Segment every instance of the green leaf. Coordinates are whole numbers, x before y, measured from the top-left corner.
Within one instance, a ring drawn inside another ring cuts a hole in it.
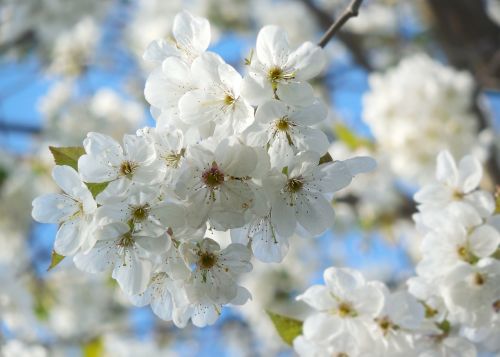
[[[292,318],[271,312],[267,310],[267,313],[272,321],[278,333],[285,343],[291,346],[294,339],[298,336],[302,334],[302,328],[303,322]]]
[[[330,154],[327,152],[326,154],[321,157],[319,161],[319,165],[330,162],[334,161],[333,160]]]
[[[56,165],[66,165],[78,170],[78,161],[79,157],[86,153],[83,147],[58,147],[48,146],[54,158]]]
[[[101,340],[100,336],[89,341],[83,345],[83,357],[100,357],[104,355],[104,347],[102,339]]]
[[[370,148],[373,147],[373,143],[370,141],[357,135],[349,128],[342,124],[338,123],[334,125],[334,130],[336,138],[341,141],[345,144],[351,149],[353,150],[357,149],[361,147],[366,147]]]
[[[65,257],[65,256],[60,255],[53,250],[52,253],[51,258],[51,262],[47,270],[48,271],[52,269],[58,265]]]
[[[110,182],[105,182],[101,183],[86,183],[87,186],[91,193],[94,198],[106,188],[109,183]]]

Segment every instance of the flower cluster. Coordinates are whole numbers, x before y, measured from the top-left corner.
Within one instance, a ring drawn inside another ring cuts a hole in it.
[[[419,184],[426,184],[432,175],[435,154],[442,150],[450,150],[454,155],[461,156],[470,151],[477,142],[477,122],[471,110],[474,87],[473,78],[466,72],[459,72],[431,59],[425,55],[419,54],[405,59],[395,68],[384,74],[374,74],[370,76],[370,92],[364,97],[363,118],[370,128],[382,153],[390,157],[390,167],[396,175]],[[425,138],[425,145],[422,145],[422,138]]]
[[[327,109],[317,97],[308,81],[319,73],[325,64],[322,49],[308,41],[295,50],[289,47],[285,32],[276,26],[266,26],[259,32],[254,56],[247,60],[248,70],[244,78],[218,55],[207,50],[210,40],[210,26],[207,20],[183,11],[174,18],[171,40],[154,41],[143,56],[155,67],[146,82],[145,93],[157,126],[140,129],[136,135],[125,135],[122,145],[107,135],[90,132],[83,143],[85,153],[78,158],[78,171],[69,166],[55,166],[52,176],[64,193],[45,195],[34,200],[32,215],[37,221],[60,224],[53,249],[60,255],[73,256],[75,265],[81,270],[93,273],[110,270],[122,289],[136,305],[148,305],[162,319],[171,320],[178,326],[185,326],[190,318],[197,327],[212,324],[217,318],[224,304],[244,304],[251,295],[238,282],[239,275],[252,269],[251,256],[266,262],[280,262],[288,250],[288,238],[298,230],[313,236],[321,234],[332,225],[334,214],[330,201],[332,193],[348,185],[356,174],[372,170],[376,163],[369,157],[359,157],[341,161],[324,160],[329,144],[325,133],[313,127],[327,116]],[[205,236],[207,230],[230,231],[232,243],[226,245]]]
[[[498,352],[500,348],[497,337],[500,330],[500,263],[499,259],[500,229],[500,215],[494,215],[495,206],[493,197],[490,193],[477,189],[483,173],[481,164],[471,156],[464,157],[457,166],[450,152],[444,151],[438,155],[436,182],[423,187],[415,196],[419,211],[414,217],[419,230],[426,233],[421,247],[422,258],[417,267],[417,276],[407,280],[408,290],[392,292],[381,282],[367,282],[359,272],[346,268],[329,268],[324,273],[325,286],[317,284],[298,297],[317,311],[305,320],[302,335],[295,339],[294,348],[302,356],[436,356],[477,356],[477,346],[484,350]]]

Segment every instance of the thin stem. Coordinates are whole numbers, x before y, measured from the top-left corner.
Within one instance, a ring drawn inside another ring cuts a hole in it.
[[[322,37],[318,43],[318,46],[324,48],[331,39],[349,19],[358,15],[358,12],[363,0],[352,0],[344,12],[329,28]]]

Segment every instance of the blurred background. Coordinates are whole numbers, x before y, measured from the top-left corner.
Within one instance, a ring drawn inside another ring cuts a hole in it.
[[[149,308],[132,307],[109,276],[80,273],[68,258],[48,273],[56,227],[34,223],[31,217],[31,201],[35,196],[57,190],[49,174],[54,165],[47,146],[79,146],[88,131],[100,131],[117,139],[146,125],[155,126],[142,92],[150,69],[141,54],[152,40],[169,37],[174,16],[183,9],[209,19],[212,27],[211,50],[220,54],[225,60],[244,74],[244,58],[249,55],[260,27],[273,23],[286,29],[293,45],[316,40],[345,8],[349,1],[335,0],[0,0],[0,352],[8,356],[285,356],[294,354],[279,338],[265,313],[266,309],[302,319],[308,311],[294,298],[308,286],[322,280],[322,271],[329,266],[348,266],[362,270],[368,278],[379,279],[396,288],[413,274],[414,264],[419,258],[419,236],[411,219],[416,207],[411,194],[434,177],[435,157],[441,149],[449,149],[457,159],[471,152],[485,164],[483,187],[493,192],[500,181],[500,1],[462,0],[364,0],[359,17],[351,20],[326,47],[329,60],[327,68],[313,84],[330,109],[329,118],[321,127],[333,141],[329,152],[335,160],[361,154],[373,155],[380,165],[376,172],[356,179],[352,186],[338,193],[333,203],[338,215],[333,229],[319,238],[293,237],[290,252],[282,264],[254,263],[254,270],[241,282],[253,293],[253,300],[241,308],[224,309],[222,316],[213,327],[180,329],[155,317]]]

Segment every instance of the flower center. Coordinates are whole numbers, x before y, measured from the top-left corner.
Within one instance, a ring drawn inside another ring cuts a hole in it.
[[[217,262],[217,257],[214,253],[204,252],[199,255],[198,265],[203,269],[209,269],[213,267]]]
[[[181,160],[184,155],[185,151],[184,147],[183,149],[181,149],[179,153],[172,152],[168,154],[163,157],[166,162],[166,166],[173,168],[178,168]]]
[[[343,302],[339,304],[338,309],[338,313],[340,317],[352,317],[356,316],[356,313],[351,304],[347,302]]]
[[[120,164],[120,168],[119,171],[122,176],[130,177],[138,166],[136,163],[126,160],[128,161],[124,161]]]
[[[293,193],[295,193],[299,191],[303,188],[303,182],[302,182],[300,177],[298,178],[291,178],[287,181],[286,186],[286,191]]]
[[[224,99],[224,103],[226,106],[230,106],[230,105],[234,104],[235,100],[235,98],[228,94],[226,94]]]
[[[133,206],[132,209],[132,216],[135,222],[136,221],[143,221],[148,217],[149,213],[149,205],[147,204],[140,206]]]
[[[273,67],[269,70],[268,75],[269,79],[273,82],[276,82],[282,77],[283,71],[281,68],[277,67]]]
[[[129,232],[128,232],[123,235],[120,238],[117,245],[124,248],[129,247],[130,247],[134,244],[134,240],[131,233]]]
[[[482,274],[478,273],[477,272],[474,276],[474,280],[473,280],[476,285],[481,286],[485,283],[486,279],[485,278]]]
[[[213,162],[211,167],[202,174],[202,179],[205,184],[209,187],[213,189],[220,185],[224,182],[224,174],[219,168],[215,162]]]
[[[392,323],[390,319],[386,316],[385,317],[377,319],[375,319],[379,326],[382,330],[384,334],[384,335],[388,333],[390,329],[392,329],[396,330],[400,327]]]
[[[275,125],[276,125],[277,130],[282,131],[288,131],[290,126],[289,122],[286,117],[283,117],[277,120]]]
[[[457,190],[454,190],[452,195],[454,200],[461,200],[464,198],[465,194]]]

